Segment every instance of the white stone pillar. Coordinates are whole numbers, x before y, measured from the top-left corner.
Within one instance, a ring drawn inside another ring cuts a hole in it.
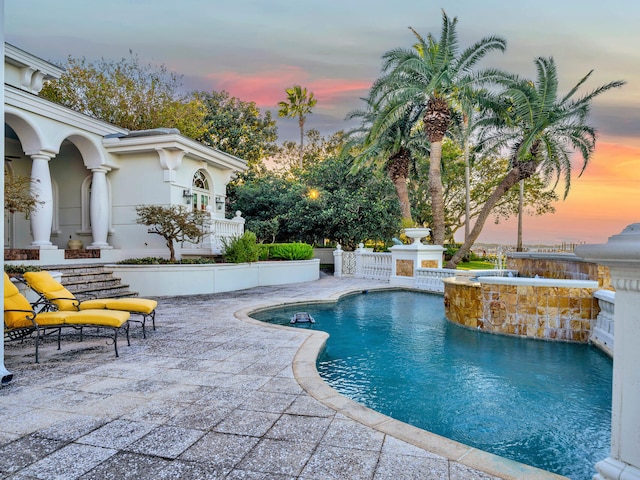
[[[356,278],[363,278],[363,262],[362,255],[365,251],[363,243],[359,243],[358,247],[355,251],[355,274],[354,274]]]
[[[333,253],[334,259],[334,277],[342,277],[343,251],[341,245],[337,243],[336,248]]]
[[[50,238],[53,221],[53,199],[52,186],[49,166],[49,162],[52,157],[45,154],[38,153],[31,156],[32,160],[31,177],[31,193],[37,196],[38,201],[40,202],[30,214],[33,239],[32,246],[36,248],[45,249],[54,249],[58,248],[51,243]]]
[[[104,167],[92,168],[92,177],[90,201],[90,212],[92,236],[93,240],[91,245],[86,248],[90,249],[108,249],[113,248],[107,244],[110,210],[108,190],[106,174],[110,169]]]
[[[421,243],[420,239],[428,235],[431,230],[427,228],[408,228],[404,231],[406,236],[413,239],[412,243],[408,245],[396,245],[390,248],[392,255],[392,271],[390,279],[390,285],[395,286],[407,287],[411,288],[415,287],[415,270],[418,268],[442,268],[442,254],[445,249],[441,246],[437,245],[426,245]]]
[[[576,255],[595,263],[609,267],[613,285],[616,290],[614,317],[615,324],[614,339],[612,408],[611,448],[610,457],[595,464],[598,474],[594,476],[594,480],[640,480],[640,349],[638,345],[640,338],[640,262],[640,222],[628,226],[620,234],[610,237],[606,244],[594,245],[582,245],[575,248]]]

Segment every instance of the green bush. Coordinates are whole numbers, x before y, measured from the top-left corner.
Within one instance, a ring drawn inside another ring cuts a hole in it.
[[[260,244],[260,260],[307,260],[313,258],[314,253],[311,245],[304,243],[298,242],[294,243]]]
[[[42,271],[40,267],[33,265],[20,265],[4,264],[4,271],[9,275],[21,275],[27,272],[35,272]]]
[[[117,262],[118,264],[133,265],[146,265],[169,264],[211,264],[215,263],[215,260],[211,258],[205,258],[183,259],[179,261],[171,261],[171,260],[159,257],[144,257],[140,258],[131,258],[127,259]]]
[[[256,236],[252,231],[247,231],[241,236],[232,238],[231,240],[223,239],[225,261],[231,263],[239,263],[256,262],[259,258],[259,250],[260,248],[256,242]]]
[[[460,248],[462,244],[448,244],[444,245],[445,249],[444,254],[444,259],[445,261],[449,261],[453,256]],[[462,258],[462,262],[469,262],[470,258],[469,253]]]
[[[270,247],[269,255],[271,259],[290,260],[307,260],[313,258],[313,249],[311,245],[304,243],[291,243],[287,244],[275,244],[271,249]]]

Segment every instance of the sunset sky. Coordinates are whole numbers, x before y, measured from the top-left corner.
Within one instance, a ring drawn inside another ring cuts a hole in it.
[[[423,36],[440,34],[442,7],[450,17],[458,17],[458,36],[463,48],[485,36],[495,34],[507,39],[507,53],[491,53],[483,64],[534,77],[533,59],[538,56],[554,56],[560,74],[561,86],[566,91],[591,69],[595,70],[583,93],[601,84],[620,79],[628,82],[623,88],[605,93],[594,102],[591,120],[599,132],[596,154],[582,177],[574,176],[568,200],[557,202],[555,214],[525,218],[524,237],[527,244],[571,242],[602,243],[631,223],[640,222],[640,31],[637,26],[640,15],[640,1],[609,0],[515,2],[506,0],[464,0],[435,2],[424,0],[393,2],[386,0],[306,0],[294,3],[288,0],[136,0],[112,0],[108,2],[85,0],[65,0],[57,4],[48,0],[5,0],[5,41],[54,63],[64,65],[68,56],[113,59],[127,57],[131,49],[144,63],[163,64],[183,77],[184,90],[225,90],[245,101],[255,101],[262,111],[271,110],[277,118],[277,102],[285,99],[284,89],[299,83],[315,93],[318,103],[307,122],[307,128],[315,128],[325,135],[351,127],[344,115],[362,106],[361,99],[379,74],[382,54],[395,47],[411,47],[414,38],[407,27],[413,27]],[[479,241],[515,244],[515,221],[499,225],[487,224]],[[297,140],[297,121],[278,118],[279,141]]]

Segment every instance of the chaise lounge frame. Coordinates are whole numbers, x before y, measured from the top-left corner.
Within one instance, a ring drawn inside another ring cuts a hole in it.
[[[100,329],[107,329],[113,332],[109,337],[113,342],[116,357],[119,357],[117,340],[120,328],[124,327],[126,332],[127,344],[130,345],[129,328],[129,312],[124,312],[97,310],[86,310],[79,312],[50,311],[37,313],[26,298],[18,290],[5,273],[4,291],[5,295],[4,324],[4,338],[10,341],[23,340],[35,336],[35,363],[39,363],[39,350],[40,340],[47,335],[57,333],[58,350],[61,350],[61,334],[63,328],[72,328],[80,331],[81,339],[84,334],[84,327],[94,327]],[[21,308],[7,308],[7,299],[12,305]],[[25,314],[15,316],[10,314]],[[40,316],[41,322],[37,321]]]
[[[73,311],[81,311],[89,309],[103,309],[119,311],[126,311],[133,315],[141,317],[141,319],[133,318],[129,320],[141,324],[144,338],[146,338],[146,321],[151,318],[153,330],[156,330],[155,318],[157,301],[135,297],[119,298],[93,298],[81,300],[74,295],[59,282],[54,279],[48,271],[39,272],[26,272],[23,276],[23,280],[41,299],[35,304],[44,310]]]

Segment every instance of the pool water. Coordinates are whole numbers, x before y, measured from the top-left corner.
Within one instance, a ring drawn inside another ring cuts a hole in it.
[[[251,314],[255,319],[287,325],[292,314],[299,311],[309,312],[316,320],[315,324],[299,324],[295,326],[326,331],[331,335],[325,349],[318,359],[317,368],[322,378],[337,391],[375,410],[412,425],[489,452],[566,476],[575,480],[589,479],[593,476],[595,463],[609,456],[610,436],[612,360],[598,350],[587,345],[524,339],[494,335],[462,328],[445,320],[442,296],[408,291],[386,291],[347,296],[335,304],[313,304],[268,310]]]

